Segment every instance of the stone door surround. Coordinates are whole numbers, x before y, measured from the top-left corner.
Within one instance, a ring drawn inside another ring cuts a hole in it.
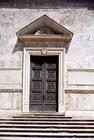
[[[65,67],[64,61],[65,49],[63,48],[44,48],[46,49],[38,48],[24,48],[24,58],[23,73],[23,104],[22,109],[23,107],[23,112],[29,112],[29,102],[30,86],[30,56],[38,56],[36,55],[41,56],[45,55],[48,56],[54,56],[54,55],[59,57],[59,74],[58,78],[59,76],[58,81],[59,81],[58,84],[58,112],[60,113],[64,113],[65,109],[65,105],[64,90],[64,73],[65,69],[64,71]]]

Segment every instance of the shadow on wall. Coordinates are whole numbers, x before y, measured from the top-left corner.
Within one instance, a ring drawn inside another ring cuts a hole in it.
[[[70,45],[71,41],[70,41],[66,43],[57,43],[59,44],[55,43],[51,43],[43,42],[44,43],[40,42],[41,43],[35,42],[37,43],[33,42],[29,44],[25,44],[21,42],[18,40],[17,41],[14,47],[12,54],[16,53],[18,51],[23,51],[24,47],[37,48],[37,47],[42,48],[50,48],[48,47],[55,48],[53,47],[60,48],[65,48],[65,52],[67,53]]]
[[[18,51],[23,51],[23,48],[26,46],[22,45],[22,43],[17,40],[17,41],[14,47],[12,54],[13,54]]]
[[[73,7],[74,8],[84,7],[89,9],[90,10],[94,10],[94,0],[0,0],[0,7],[3,8],[38,8],[36,9],[44,8],[42,9],[47,8],[60,8],[64,7],[68,8],[72,7],[71,8]]]

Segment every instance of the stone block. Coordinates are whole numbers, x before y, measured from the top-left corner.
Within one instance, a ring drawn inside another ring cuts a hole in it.
[[[18,110],[21,110],[22,94],[20,93],[0,93],[0,110],[16,110],[14,111]]]
[[[67,96],[65,98],[66,102],[65,100],[66,104],[66,110],[77,111],[94,111],[94,93],[85,93],[87,94],[83,93],[79,94],[81,93],[68,93],[64,96]]]
[[[8,68],[10,69],[6,69],[2,68],[4,69],[0,69],[0,88],[2,89],[3,88],[7,88],[7,89],[11,88],[9,89],[14,88],[21,88],[22,86],[22,74],[21,70],[17,69],[12,69]]]
[[[68,77],[67,81],[69,85],[94,85],[94,71],[86,71],[88,70],[84,71],[86,70],[82,71],[80,70],[78,71],[74,70],[76,71],[72,71],[68,72]]]

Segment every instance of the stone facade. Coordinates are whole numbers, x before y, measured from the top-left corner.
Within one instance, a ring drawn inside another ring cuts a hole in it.
[[[72,112],[76,111],[80,112],[80,113],[84,111],[86,112],[88,111],[92,113],[94,112],[94,10],[92,9],[88,9],[87,7],[83,7],[79,6],[78,8],[74,6],[75,7],[68,7],[64,6],[66,7],[54,8],[55,9],[50,8],[50,7],[46,9],[44,8],[31,8],[33,9],[27,8],[5,8],[7,7],[0,8],[0,111],[3,115],[5,111],[6,112],[5,114],[21,112],[22,108],[22,97],[23,99],[22,88],[23,90],[22,84],[23,76],[22,78],[23,68],[23,52],[22,48],[18,45],[17,41],[16,32],[32,22],[41,16],[45,14],[50,17],[57,22],[62,25],[69,30],[74,33],[73,39],[72,40],[66,53],[66,57],[65,61],[66,67],[65,78],[66,76],[64,91],[65,89],[65,94],[66,112]]]

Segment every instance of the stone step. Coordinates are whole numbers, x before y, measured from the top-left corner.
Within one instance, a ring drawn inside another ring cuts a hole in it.
[[[41,128],[39,129],[45,128],[43,129],[47,128],[45,129],[49,128],[53,128],[54,130],[54,128],[61,129],[65,128],[68,129],[66,128],[70,129],[71,128],[78,129],[82,128],[83,129],[94,129],[94,125],[68,125],[54,124],[55,125],[49,124],[44,124],[46,125],[42,124],[43,125],[34,124],[30,125],[32,124],[0,124],[0,128]]]
[[[69,137],[71,138],[67,137],[69,138],[63,137],[65,138],[55,137],[57,138],[53,137],[55,138],[49,137],[51,138],[43,137],[32,137],[34,138],[30,137],[12,137],[14,136],[10,137],[6,137],[8,136],[4,137],[2,136],[1,138],[0,136],[0,140],[63,140],[61,139],[66,140],[83,140],[83,138],[75,138]],[[86,138],[85,136],[84,140],[94,140],[93,138]]]
[[[25,116],[29,115],[30,117],[30,115],[37,116],[64,116],[64,117],[66,116],[62,113],[56,112],[45,112],[41,113],[43,112],[39,113],[35,112],[31,113],[32,112],[27,112],[25,113],[21,113],[16,115],[16,116],[20,115],[21,116]],[[68,115],[68,117],[69,117],[69,116]]]
[[[82,129],[84,128],[77,129],[79,128],[75,129],[71,128],[70,129],[68,128],[64,129],[66,128],[57,129],[57,128],[52,129],[54,128],[49,128],[45,129],[41,128],[42,129],[38,128],[0,128],[0,132],[29,132],[27,133],[31,132],[35,132],[33,133],[37,132],[41,133],[39,132],[44,133],[45,132],[46,133],[50,133],[48,132],[52,133],[50,132],[55,133],[60,133],[58,132],[62,133],[60,132],[74,133],[94,133],[94,128],[92,129],[87,129],[89,128],[85,129],[86,128]]]
[[[55,115],[57,116],[53,115],[49,116],[50,115],[43,115],[45,116],[41,115],[21,115],[17,116],[13,116],[12,118],[63,118],[67,119],[68,118],[69,119],[73,117],[67,117],[60,115]]]
[[[56,114],[39,114],[35,113],[37,114],[22,114],[15,116],[11,117],[13,118],[0,119],[0,138],[2,139],[3,137],[6,138],[8,137],[9,139],[12,138],[17,137],[18,139],[21,138],[81,138],[79,137],[84,138],[90,137],[88,138],[94,138],[94,119],[84,118],[76,118],[66,117],[62,115]]]
[[[70,122],[64,121],[52,121],[54,120],[50,121],[49,120],[47,121],[42,120],[44,121],[35,120],[34,122],[34,120],[30,121],[15,121],[9,120],[11,121],[4,120],[2,121],[0,121],[0,124],[54,124],[52,125],[56,124],[54,125],[58,124],[62,124],[65,125],[63,124],[70,125],[82,125],[80,124],[87,125],[94,125],[94,122],[90,122],[86,121],[87,122],[81,121],[68,121]]]
[[[20,118],[22,119],[18,118],[14,118],[16,119],[8,118],[10,119],[0,119],[0,123],[2,121],[23,121],[21,122],[26,121],[68,121],[66,122],[73,121],[83,121],[94,122],[94,120],[76,120],[70,119],[72,120],[67,119],[69,120],[65,119],[61,119],[63,118],[59,119],[55,118],[54,119],[50,118],[46,119],[48,118],[32,118],[34,119],[30,118]]]
[[[84,137],[88,138],[86,137],[94,138],[94,133],[68,133],[64,132],[60,133],[51,133],[53,132],[45,133],[38,133],[34,132],[36,133],[32,132],[34,133],[23,132],[25,133],[21,132],[23,133],[19,132],[0,132],[0,138],[1,136],[8,137],[6,136],[15,137],[39,137],[37,138],[42,137],[48,137],[46,138],[54,137],[52,138],[56,137],[54,138],[58,137],[56,138],[62,137],[60,138],[68,137],[66,138],[70,137],[74,138],[78,137],[79,138],[81,137],[86,138]]]
[[[7,118],[3,119],[0,119],[0,123],[2,121],[61,121],[72,122],[70,121],[74,122],[72,121],[77,122],[75,121],[79,122],[77,121],[82,122],[94,122],[94,119],[87,119],[73,118],[70,119],[66,118],[68,119],[64,118]]]
[[[94,126],[90,125],[50,125],[52,124],[48,125],[49,124],[44,125],[40,125],[36,124],[37,125],[33,125],[27,124],[29,125],[25,124],[26,125],[22,124],[0,124],[0,128],[41,128],[39,129],[44,128],[44,129],[47,128],[45,129],[50,128],[54,128],[52,129],[57,128],[61,129],[65,128],[72,129],[73,128],[78,129],[82,129],[80,128],[85,129],[94,129]]]
[[[56,117],[69,118],[73,118],[70,116],[66,116],[62,114],[56,113],[24,113],[20,114],[12,116],[14,118],[21,117],[19,118],[24,117]]]

